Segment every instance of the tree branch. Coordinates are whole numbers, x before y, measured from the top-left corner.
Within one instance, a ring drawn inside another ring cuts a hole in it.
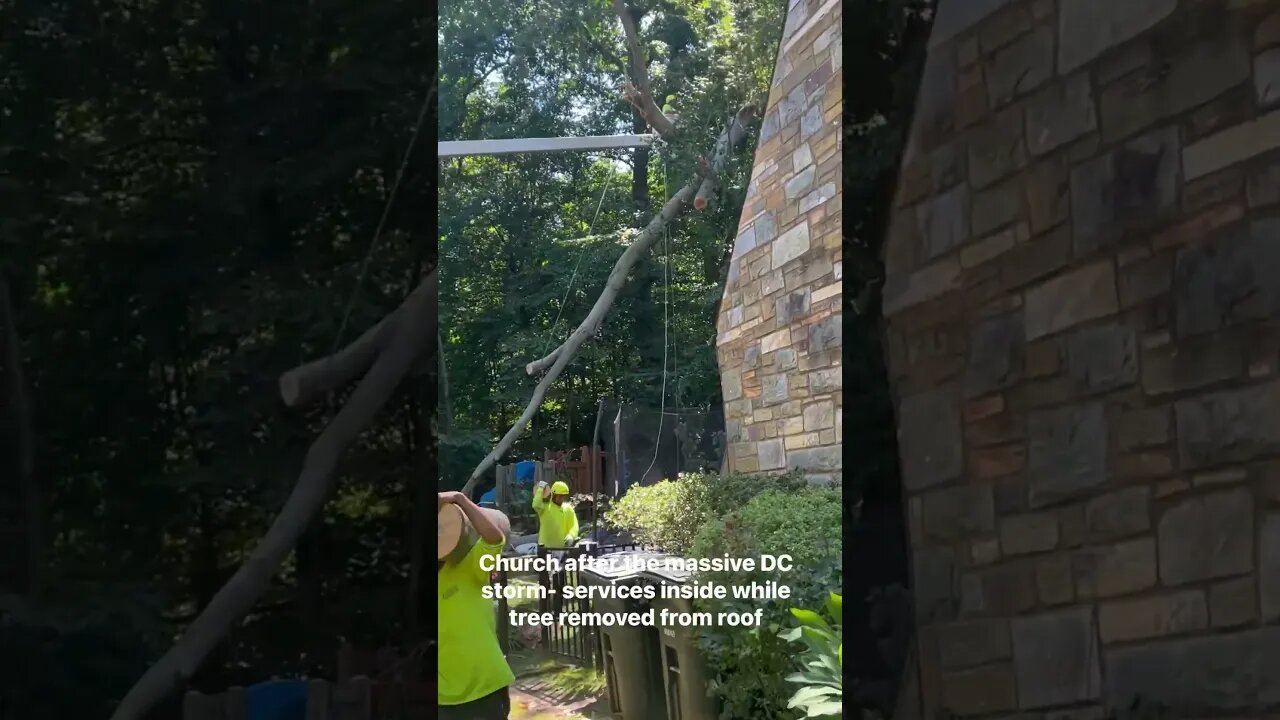
[[[694,200],[694,207],[698,210],[704,210],[715,201],[718,179],[731,151],[745,139],[748,130],[747,123],[755,118],[758,109],[759,101],[754,101],[741,107],[730,121],[727,130],[718,138],[711,166],[705,173]]]
[[[541,405],[547,391],[567,365],[573,360],[583,343],[594,334],[603,322],[618,294],[637,263],[653,246],[662,235],[662,230],[692,202],[702,179],[695,175],[688,183],[672,196],[659,212],[638,234],[616,262],[600,295],[586,317],[564,343],[547,356],[526,366],[526,370],[533,376],[550,361],[550,367],[534,389],[533,396],[520,417],[494,448],[473,471],[461,492],[470,493],[484,473],[496,464],[523,433]],[[744,106],[720,135],[712,163],[714,172],[722,173],[732,149],[746,137]]]
[[[311,404],[327,393],[338,389],[367,371],[396,332],[396,326],[407,305],[413,303],[416,295],[425,294],[434,298],[438,293],[437,275],[433,272],[397,309],[345,347],[332,355],[306,364],[283,373],[278,383],[281,396],[286,406],[293,408]],[[414,375],[425,369],[425,364],[419,363],[414,367]]]
[[[623,0],[613,0],[613,7],[622,24],[631,60],[632,72],[632,84],[624,84],[622,91],[623,99],[638,109],[645,120],[665,139],[671,140],[677,133],[675,125],[662,111],[659,105],[654,101],[647,66],[647,61],[638,37],[638,32],[633,18]]]
[[[549,388],[575,356],[578,350],[600,325],[632,270],[643,255],[647,253],[662,235],[662,230],[691,202],[697,187],[691,182],[679,190],[635,238],[616,263],[601,293],[591,311],[560,348],[553,364],[534,389],[533,396],[518,420],[507,432],[496,446],[473,471],[462,491],[469,494],[482,475],[496,463],[523,433],[542,403]]]
[[[212,649],[221,641],[234,623],[245,615],[269,585],[272,577],[323,506],[331,491],[339,458],[373,420],[428,345],[436,325],[436,296],[423,288],[436,287],[436,274],[434,270],[402,306],[401,317],[385,347],[349,399],[309,449],[296,487],[253,553],[212,599],[170,651],[160,658],[136,683],[116,709],[111,720],[140,720],[148,711],[175,689],[177,683],[192,676]]]
[[[526,373],[531,376],[540,374],[550,367],[559,356],[563,349],[563,344],[551,351],[551,353],[545,357],[534,361],[526,365]]]

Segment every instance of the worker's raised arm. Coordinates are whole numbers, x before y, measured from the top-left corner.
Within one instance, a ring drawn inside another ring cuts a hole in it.
[[[546,506],[548,501],[543,494],[544,488],[549,487],[545,482],[541,482],[534,486],[532,497],[532,508],[536,515],[541,515],[544,507]]]

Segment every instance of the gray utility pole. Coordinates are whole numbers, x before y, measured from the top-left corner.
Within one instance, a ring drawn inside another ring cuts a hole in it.
[[[590,136],[582,137],[498,139],[461,141],[438,141],[438,156],[442,158],[529,153],[592,151],[628,148],[649,147],[657,138],[656,134],[638,135]]]

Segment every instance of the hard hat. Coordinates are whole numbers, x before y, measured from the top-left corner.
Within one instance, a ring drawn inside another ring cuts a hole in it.
[[[552,493],[555,495],[566,495],[570,494],[570,489],[567,483],[563,481],[555,481],[552,486]]]

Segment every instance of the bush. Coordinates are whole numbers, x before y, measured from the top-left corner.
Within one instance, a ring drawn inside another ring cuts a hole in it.
[[[786,679],[793,667],[791,647],[779,634],[791,624],[791,607],[821,607],[830,588],[841,586],[842,498],[839,488],[808,488],[787,494],[774,490],[762,492],[735,511],[702,526],[691,545],[695,557],[790,555],[794,562],[790,572],[741,571],[701,574],[697,581],[728,586],[744,586],[773,580],[792,589],[787,599],[754,600],[748,599],[702,600],[695,604],[704,612],[750,612],[763,607],[763,624],[756,628],[713,626],[704,629],[699,639],[712,676],[712,692],[720,699],[725,720],[791,720],[804,714],[787,706],[794,693]]]
[[[842,646],[841,617],[842,595],[830,592],[826,605],[826,618],[812,610],[792,608],[791,613],[799,621],[800,625],[780,634],[780,638],[790,643],[801,643],[806,647],[796,658],[804,669],[787,677],[787,681],[801,686],[788,702],[788,708],[804,710],[806,718],[821,717],[842,717]]]
[[[603,513],[604,520],[611,527],[626,531],[640,543],[660,548],[672,554],[685,555],[693,549],[694,538],[704,525],[719,518],[733,508],[742,508],[754,497],[764,492],[777,492],[792,495],[807,487],[806,479],[795,473],[782,475],[710,474],[691,473],[682,475],[675,481],[663,481],[647,486],[635,486]]]

